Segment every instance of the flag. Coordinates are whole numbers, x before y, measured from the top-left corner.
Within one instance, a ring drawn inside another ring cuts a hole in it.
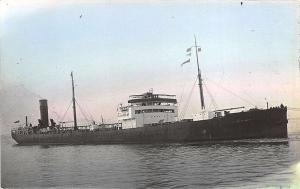
[[[187,54],[187,56],[191,56],[191,52]]]
[[[198,49],[198,52],[202,51],[201,50],[200,46]]]
[[[190,59],[186,60],[185,62],[181,63],[181,67],[182,66],[185,64],[190,62]]]
[[[189,52],[191,52],[191,47],[186,50],[187,54]]]
[[[18,120],[13,123],[19,123],[21,121]]]

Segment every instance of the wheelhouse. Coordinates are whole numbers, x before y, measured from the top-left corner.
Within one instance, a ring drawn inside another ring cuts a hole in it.
[[[133,95],[129,96],[128,105],[124,107],[121,103],[118,108],[118,122],[122,124],[122,128],[124,129],[140,127],[147,126],[160,123],[173,122],[177,121],[178,112],[177,105],[177,100],[175,95],[161,94],[154,94],[153,91],[149,91],[140,95]]]

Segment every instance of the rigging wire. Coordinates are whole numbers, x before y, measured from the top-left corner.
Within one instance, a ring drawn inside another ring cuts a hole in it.
[[[63,122],[66,115],[72,103],[72,101],[71,101],[67,109],[63,115],[63,116],[61,120],[58,122]]]
[[[81,107],[77,101],[75,99],[75,101],[79,108],[81,112],[85,119],[85,121],[90,122],[90,119],[89,121],[85,113],[83,112],[85,112]]]
[[[182,112],[181,113],[180,117],[183,118],[185,115],[187,109],[189,105],[190,99],[192,95],[192,93],[195,87],[196,82],[198,78],[197,76],[194,82],[193,86],[190,92],[186,103],[184,107]]]
[[[92,115],[86,106],[85,107],[85,111],[86,109],[85,113],[88,114],[88,115],[90,119],[90,120],[94,121],[94,119]],[[77,99],[78,99],[78,98],[77,97]],[[83,109],[83,108],[82,107],[82,109]]]
[[[50,110],[52,113],[56,115],[56,120],[61,120],[60,116],[59,115],[56,111],[52,110]]]
[[[256,98],[255,100],[252,95],[251,97],[250,94],[250,93],[244,90],[243,93],[243,94],[247,96],[249,100],[250,100],[256,104],[259,104]]]
[[[255,106],[253,103],[240,96],[226,88],[218,84],[212,80],[208,79],[209,78],[205,78],[210,81],[217,86],[225,91],[226,91],[236,97],[243,101],[248,103],[249,104],[253,106]]]
[[[182,90],[180,98],[178,102],[179,108],[181,106],[181,102],[182,102],[185,89],[187,82],[185,82],[183,87]]]
[[[206,90],[210,97],[212,102],[210,103],[213,104],[214,108],[215,111],[217,109],[217,105],[215,100],[213,96],[210,92],[210,91],[207,86],[205,82],[203,82],[204,86],[205,86]]]

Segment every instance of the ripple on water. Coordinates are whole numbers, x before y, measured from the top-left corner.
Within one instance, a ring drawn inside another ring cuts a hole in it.
[[[23,146],[13,145],[10,137],[2,138],[2,186],[17,187],[93,187],[100,186],[106,188],[162,188],[179,187],[184,188],[189,187],[196,188],[203,187],[207,188],[222,187],[226,188],[243,187],[287,186],[296,185],[296,181],[300,176],[300,141],[295,137],[289,140],[251,140],[224,142],[213,144],[202,143],[180,144],[118,145],[58,145],[36,146]]]

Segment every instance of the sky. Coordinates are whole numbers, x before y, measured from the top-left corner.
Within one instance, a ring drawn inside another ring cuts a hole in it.
[[[193,87],[197,74],[195,53],[192,54],[191,63],[180,66],[187,58],[186,49],[194,44],[194,34],[201,49],[199,56],[200,68],[203,75],[206,105],[207,109],[220,108],[244,106],[248,108],[258,107],[264,109],[267,100],[270,106],[277,106],[282,103],[290,107],[300,107],[299,41],[298,8],[296,1],[244,1],[243,5],[238,1],[192,1],[188,2],[180,1],[71,1],[9,1],[1,0],[0,5],[1,26],[0,31],[1,42],[0,47],[1,52],[0,77],[2,106],[0,107],[1,121],[6,124],[28,114],[33,123],[39,116],[38,100],[42,98],[48,99],[50,117],[57,119],[62,118],[71,100],[71,83],[70,72],[73,71],[76,87],[76,97],[85,115],[99,121],[102,115],[107,121],[113,122],[116,118],[116,109],[119,103],[126,104],[129,95],[140,94],[153,88],[155,93],[175,94],[179,102],[179,111],[187,117],[200,112],[200,101],[197,85]],[[300,117],[299,112],[289,112],[290,117]],[[73,117],[69,110],[64,119],[69,120]]]

